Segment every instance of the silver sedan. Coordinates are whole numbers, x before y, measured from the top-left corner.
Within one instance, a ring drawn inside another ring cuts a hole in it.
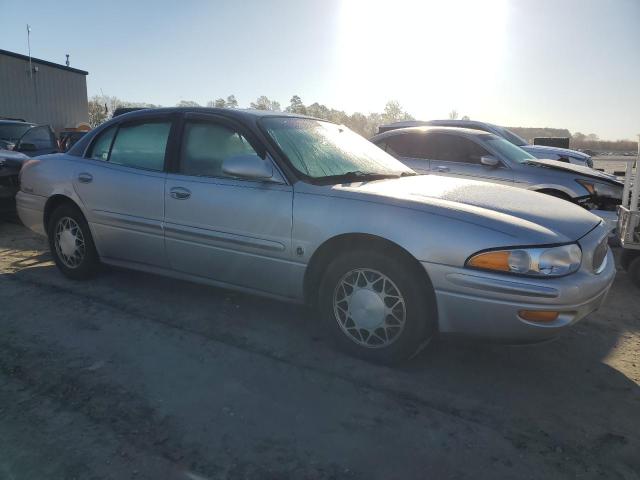
[[[580,207],[546,195],[502,185],[428,175],[420,176],[346,127],[314,119],[272,112],[208,109],[156,109],[122,115],[92,131],[68,152],[32,159],[23,166],[16,208],[24,224],[47,236],[55,263],[64,274],[75,279],[88,278],[103,263],[315,305],[321,321],[345,350],[372,361],[392,363],[414,355],[439,332],[473,335],[514,342],[538,341],[552,337],[599,307],[616,274],[612,255],[607,246],[607,231],[600,219]]]

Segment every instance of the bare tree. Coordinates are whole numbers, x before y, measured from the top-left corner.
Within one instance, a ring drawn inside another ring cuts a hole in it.
[[[259,97],[255,102],[251,102],[250,106],[252,109],[263,110],[268,110],[279,111],[281,110],[279,102],[270,100],[269,98],[263,95]]]
[[[454,120],[458,118],[458,113],[456,109],[454,109],[449,112],[449,119]]]
[[[175,105],[178,107],[200,107],[200,104],[196,103],[198,102],[187,100],[181,100]]]

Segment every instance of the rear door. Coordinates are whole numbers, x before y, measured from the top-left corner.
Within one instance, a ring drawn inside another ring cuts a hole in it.
[[[447,133],[431,132],[425,138],[426,147],[431,158],[430,164],[432,173],[440,175],[482,180],[499,183],[513,184],[513,171],[501,162],[496,166],[488,166],[481,163],[481,156],[491,156],[490,152],[479,143],[465,136]]]
[[[250,180],[230,176],[221,171],[224,160],[236,155],[257,154],[263,157],[265,162],[272,162],[252,135],[239,124],[220,116],[194,113],[185,115],[177,172],[168,174],[165,193],[165,238],[167,252],[171,267],[175,270],[229,284],[286,296],[290,296],[292,267],[291,239],[293,190],[284,180],[271,182]]]
[[[75,173],[74,188],[84,204],[88,220],[96,237],[96,242],[100,255],[107,259],[164,267],[168,265],[164,245],[164,234],[162,225],[164,213],[165,159],[172,123],[171,117],[164,115],[144,118],[115,125],[104,131],[93,141],[84,160],[78,163]]]

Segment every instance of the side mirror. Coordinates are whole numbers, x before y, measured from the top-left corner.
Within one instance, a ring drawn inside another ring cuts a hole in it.
[[[500,161],[496,158],[492,156],[482,156],[480,159],[480,163],[483,165],[493,168],[497,167],[500,163]]]
[[[273,176],[273,166],[268,160],[264,160],[257,155],[248,154],[229,157],[223,161],[222,170],[224,174],[241,178],[257,180],[270,180]]]
[[[20,142],[14,149],[14,150],[22,152],[32,152],[37,150],[37,148],[35,144],[26,142]]]

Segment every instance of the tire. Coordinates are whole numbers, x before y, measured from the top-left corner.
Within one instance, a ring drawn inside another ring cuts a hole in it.
[[[318,297],[319,314],[325,327],[334,338],[341,349],[353,355],[375,363],[396,364],[417,354],[437,333],[437,312],[434,291],[428,279],[418,271],[418,267],[399,255],[369,251],[344,253],[333,260],[327,268],[321,282]]]
[[[50,250],[57,266],[65,276],[77,280],[89,278],[96,273],[99,263],[99,258],[87,222],[78,207],[69,203],[65,203],[59,206],[52,212],[47,231]]]
[[[636,287],[640,288],[640,255],[636,255],[635,259],[631,261],[627,269],[627,272],[632,282]]]

